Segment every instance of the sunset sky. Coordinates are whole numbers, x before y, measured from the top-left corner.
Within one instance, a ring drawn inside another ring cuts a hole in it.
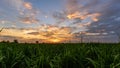
[[[0,0],[0,29],[3,28],[4,28],[0,34],[0,41],[5,40],[14,41],[12,40],[17,39],[21,42],[33,42],[37,41],[44,42],[80,42],[81,38],[81,36],[83,37],[83,41],[88,42],[117,42],[119,41],[120,31],[120,0]]]

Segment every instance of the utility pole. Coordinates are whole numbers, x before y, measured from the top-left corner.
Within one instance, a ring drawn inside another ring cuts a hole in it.
[[[83,43],[83,34],[81,32],[81,43]]]
[[[84,37],[83,36],[84,32],[80,32],[81,42],[82,43],[83,43]]]
[[[118,37],[118,41],[120,44],[120,38],[119,33],[116,32],[116,34]]]

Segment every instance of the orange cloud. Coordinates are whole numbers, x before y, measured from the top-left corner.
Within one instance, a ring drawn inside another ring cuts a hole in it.
[[[55,26],[47,26],[47,28],[50,28],[45,31],[39,28],[43,28],[46,26],[41,26],[41,27],[34,29],[21,29],[13,28],[9,28],[3,29],[5,30],[1,32],[1,36],[9,36],[16,37],[20,38],[18,37],[25,39],[25,40],[34,39],[45,39],[41,41],[50,42],[62,42],[62,41],[71,39],[74,35],[72,34],[70,34],[70,28],[65,27],[67,28],[59,28]]]
[[[39,11],[35,9],[32,5],[32,3],[28,2],[23,1],[25,0],[19,0],[18,2],[15,0],[14,0],[11,2],[15,3],[13,2],[18,3],[19,8],[18,6],[17,9],[19,14],[19,18],[18,18],[20,22],[28,24],[40,22],[39,21],[38,19],[37,16],[39,12]],[[17,4],[14,5],[17,6]]]
[[[85,18],[84,14],[86,13],[81,13],[78,11],[75,12],[71,14],[68,14],[67,17],[69,19],[73,19],[77,18],[81,19],[85,19]]]
[[[87,12],[83,12],[75,11],[74,13],[70,14],[67,15],[67,18],[71,20],[72,19],[74,19],[78,18],[82,20],[84,20],[88,18],[89,17],[90,17],[92,21],[98,21],[98,17],[100,16],[100,13],[87,14],[89,13]]]
[[[27,2],[23,2],[25,3],[23,4],[26,9],[32,9],[32,7],[31,3]]]
[[[35,18],[31,17],[24,17],[19,20],[22,22],[28,24],[35,23],[39,22],[39,20]]]

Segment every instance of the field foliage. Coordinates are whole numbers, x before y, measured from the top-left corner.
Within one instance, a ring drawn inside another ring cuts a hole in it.
[[[109,44],[91,43],[79,43],[71,44],[73,43],[59,44],[27,44],[9,43],[0,43],[0,68],[120,68],[120,44]]]

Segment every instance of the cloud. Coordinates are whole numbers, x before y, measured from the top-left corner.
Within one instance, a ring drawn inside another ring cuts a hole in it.
[[[63,22],[66,18],[66,14],[63,10],[62,12],[55,12],[53,13],[53,17],[57,19],[58,20],[63,20]]]
[[[120,10],[119,3],[120,5],[120,0],[66,0],[66,1],[65,5],[64,10],[58,11],[59,12],[54,12],[52,16],[53,20],[55,20],[56,24],[52,25],[41,25],[40,27],[36,27],[36,29],[32,28],[33,29],[27,28],[29,29],[23,28],[24,29],[13,28],[15,29],[11,28],[5,29],[7,31],[2,32],[2,36],[8,36],[21,37],[25,39],[41,39],[45,41],[47,41],[51,39],[51,41],[56,41],[56,39],[63,40],[70,40],[71,38],[75,40],[75,33],[78,33],[80,36],[79,32],[93,33],[93,35],[97,35],[94,33],[98,33],[103,35],[108,34],[108,35],[114,33],[112,32],[119,34],[120,36],[120,22],[119,24],[120,16]],[[21,22],[25,24],[37,23],[40,22],[40,21],[37,15],[41,12],[35,8],[32,3],[29,2],[24,0],[4,0],[14,7],[14,10],[17,10],[17,12],[12,14],[12,12],[11,11],[8,15],[5,11],[6,15],[8,16],[15,19],[15,20],[19,20],[16,22]],[[50,19],[47,17],[46,15],[46,19]],[[15,18],[14,17],[14,16],[18,18],[17,19]],[[13,10],[12,7],[11,10]],[[3,23],[4,25],[4,22]],[[19,34],[16,34],[17,33]]]
[[[92,3],[91,2],[89,3],[89,1],[84,1],[86,4],[86,5],[83,5],[81,2],[83,2],[82,0],[78,1],[80,0],[67,0],[67,5],[66,3],[67,8],[66,6],[67,10],[67,18],[70,19],[76,19],[74,20],[79,19],[83,21],[89,18],[90,20],[91,18],[91,22],[92,22],[96,21],[94,22],[98,21],[98,18],[101,14],[98,12],[93,12],[93,13],[89,10],[86,9],[88,8],[83,8],[85,9],[81,8],[85,6],[88,4]],[[80,5],[79,3],[80,2]],[[73,5],[74,5],[74,6],[73,7]],[[72,8],[71,9],[71,7],[72,7]],[[89,7],[89,9],[90,9],[90,8]],[[80,20],[80,22],[81,22],[81,21]]]
[[[19,29],[21,28],[5,28],[4,31],[1,32],[1,36],[11,36],[7,38],[14,37],[16,37],[21,40],[24,39],[24,40],[37,39],[41,39],[39,40],[43,39],[45,39],[41,41],[46,41],[51,42],[56,40],[57,39],[60,41],[68,40],[73,37],[73,34],[71,34],[71,28],[65,27],[60,28],[56,26],[48,25],[47,26],[43,26],[36,28],[25,28]]]
[[[27,34],[35,35],[39,35],[41,33],[37,32],[31,32]]]
[[[115,29],[119,29],[119,25],[120,23],[116,21],[119,20],[120,14],[120,6],[119,8],[120,1],[118,0],[99,0],[101,1],[95,0],[85,0],[87,1],[81,0],[67,0],[67,5],[66,3],[67,9],[67,13],[66,11],[67,17],[68,19],[72,20],[73,24],[71,25],[76,24],[81,24],[83,28],[83,26],[84,24],[88,24],[88,26],[84,26],[85,27],[87,27],[85,28],[89,30],[86,32],[107,32],[114,31],[118,33],[119,35],[120,33],[120,32],[117,32],[119,31]],[[103,23],[103,25],[98,25],[101,23]],[[111,25],[113,25],[112,27],[108,27]],[[96,26],[98,27],[93,27]],[[76,27],[78,27],[77,25]],[[71,7],[73,8],[70,8]]]
[[[33,9],[33,8],[31,4],[32,3],[26,2],[23,4],[25,8],[30,10]]]
[[[2,40],[12,40],[17,39],[21,42],[26,42],[24,41],[29,42],[33,42],[39,40],[37,41],[44,42],[66,42],[64,41],[69,42],[69,41],[74,42],[80,42],[81,36],[88,36],[87,38],[91,37],[92,35],[93,39],[96,39],[96,36],[100,37],[103,36],[105,37],[103,38],[107,38],[109,35],[109,38],[111,38],[110,36],[112,35],[107,32],[101,32],[103,33],[99,32],[98,33],[90,32],[92,33],[88,32],[84,32],[85,30],[81,32],[81,31],[78,30],[77,33],[75,29],[77,28],[69,27],[61,27],[50,25],[44,25],[36,28],[6,28],[1,32],[0,36]],[[116,37],[116,36],[117,35],[113,34],[115,36],[114,40]],[[97,39],[98,40],[99,40],[99,38]],[[84,35],[81,35],[82,34]]]
[[[66,0],[66,8],[68,13],[71,14],[75,12],[75,11],[79,11],[80,4],[79,6],[78,2],[80,1],[76,0]]]
[[[73,31],[75,32],[88,31],[89,30],[88,26],[91,26],[91,24],[99,21],[99,17],[101,16],[101,13],[96,11],[90,11],[95,9],[93,7],[92,9],[93,5],[92,7],[93,4],[95,5],[93,6],[97,5],[93,3],[96,3],[99,1],[91,0],[93,1],[86,0],[88,1],[78,0],[66,0],[65,9],[65,10],[59,12],[53,13],[53,18],[57,19],[57,24],[61,25],[59,24],[63,23],[61,24],[66,24],[66,23],[70,25],[70,26],[74,28],[75,26],[76,30],[77,31]],[[88,8],[88,6],[91,6],[91,7],[92,8]]]
[[[8,41],[9,40],[11,42],[13,42],[13,40],[18,39],[19,40],[23,38],[19,37],[9,36],[5,35],[7,36],[0,36],[2,42],[4,39],[4,41]]]
[[[34,23],[38,23],[39,22],[39,18],[38,20],[37,16],[39,12],[39,11],[34,8],[30,2],[24,2],[23,0],[23,6],[22,4],[23,8],[21,9],[19,9],[20,18],[19,16],[20,19],[19,20],[24,23],[29,24]]]
[[[16,8],[16,10],[21,11],[25,11],[26,9],[29,10],[33,10],[34,9],[31,3],[29,2],[24,1],[26,0],[9,0],[11,1],[7,0],[6,1],[7,4],[8,2],[11,6]]]
[[[22,22],[28,24],[34,23],[38,23],[39,21],[40,20],[33,18],[35,17],[21,17],[20,20]]]
[[[3,8],[4,14],[5,12],[4,16],[1,17],[6,17],[4,18],[11,22],[15,22],[17,19],[17,22],[26,23],[24,24],[38,23],[39,21],[38,17],[37,19],[38,13],[41,11],[39,10],[34,7],[33,7],[32,3],[29,2],[25,0],[5,0],[5,2],[2,2],[7,5],[6,9],[9,10],[9,9],[14,12],[9,12],[9,13],[5,10]],[[7,19],[8,18],[10,19]]]
[[[118,0],[105,0],[107,1],[100,0],[102,1],[97,3],[99,4],[95,4],[94,6],[94,4],[90,6],[93,6],[95,12],[98,12],[102,15],[100,16],[99,17],[99,21],[96,22],[98,23],[94,23],[89,27],[90,31],[89,29],[90,33],[92,30],[92,32],[96,32],[100,31],[104,29],[106,33],[107,32],[114,31],[120,35],[120,32],[118,32],[120,23],[117,21],[115,20],[118,20],[120,15],[120,11],[119,13],[120,9],[120,6],[119,8],[120,1]],[[98,27],[93,27],[96,25]],[[98,25],[101,24],[103,25]]]

